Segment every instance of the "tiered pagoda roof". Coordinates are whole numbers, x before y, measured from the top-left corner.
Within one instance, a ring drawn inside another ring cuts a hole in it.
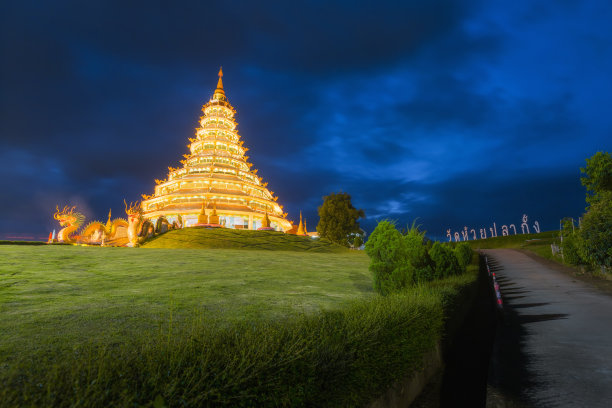
[[[285,231],[290,229],[291,225],[273,193],[268,190],[245,154],[247,150],[236,129],[237,124],[234,118],[236,111],[229,102],[224,92],[222,80],[223,73],[220,69],[217,86],[212,97],[202,108],[204,114],[200,119],[200,126],[196,131],[196,137],[189,139],[190,154],[184,155],[181,168],[170,168],[166,180],[157,180],[154,194],[150,196],[143,195],[142,208],[146,219],[154,219],[163,216],[170,220],[180,214],[187,226],[195,223],[203,205],[207,208],[215,208],[220,217],[220,221],[225,227],[257,229],[267,213],[272,226],[279,230]]]

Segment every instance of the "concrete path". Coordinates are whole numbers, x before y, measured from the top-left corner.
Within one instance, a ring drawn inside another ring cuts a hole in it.
[[[545,265],[518,251],[506,249],[484,250],[492,270],[496,273],[504,304],[501,322],[498,327],[489,373],[487,407],[612,407],[612,297]]]

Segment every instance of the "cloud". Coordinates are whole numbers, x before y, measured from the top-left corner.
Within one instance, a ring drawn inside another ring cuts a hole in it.
[[[531,215],[546,214],[553,218],[582,211],[582,195],[576,170],[594,151],[608,149],[612,123],[605,110],[610,104],[610,82],[606,76],[612,64],[609,22],[612,10],[608,3],[519,4],[503,5],[480,1],[456,2],[439,0],[430,2],[311,2],[308,6],[285,2],[248,3],[218,2],[151,3],[146,8],[114,1],[102,3],[67,1],[32,6],[22,2],[3,5],[0,14],[0,128],[4,190],[10,199],[1,203],[5,228],[49,229],[47,208],[73,198],[99,219],[111,208],[121,214],[123,197],[134,200],[153,189],[155,178],[164,178],[168,166],[177,166],[201,114],[200,107],[212,94],[219,64],[224,66],[224,82],[231,103],[238,109],[239,130],[254,164],[294,220],[302,209],[312,229],[322,197],[334,191],[349,191],[357,207],[366,209],[368,229],[377,218],[392,217],[406,223],[419,216],[432,234],[482,220],[483,214],[498,220],[526,211]],[[553,228],[556,221],[542,220],[543,224]]]

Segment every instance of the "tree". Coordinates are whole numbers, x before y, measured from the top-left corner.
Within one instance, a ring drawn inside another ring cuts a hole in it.
[[[374,288],[379,294],[384,295],[400,290],[412,284],[412,270],[411,266],[407,261],[407,252],[406,243],[401,233],[396,229],[394,224],[388,221],[381,221],[371,234],[365,246],[365,250],[370,259],[370,264],[369,268],[372,273],[373,277]]]
[[[349,246],[349,235],[355,233],[360,233],[360,228],[357,219],[365,217],[363,209],[356,209],[351,203],[351,197],[348,193],[340,193],[332,193],[324,198],[323,204],[318,208],[319,222],[316,228],[320,237],[325,238],[335,243],[345,246]]]
[[[585,176],[581,178],[582,185],[586,187],[587,191],[586,201],[590,204],[605,199],[612,199],[612,156],[607,152],[598,152],[590,158],[586,158],[587,167],[579,169]]]

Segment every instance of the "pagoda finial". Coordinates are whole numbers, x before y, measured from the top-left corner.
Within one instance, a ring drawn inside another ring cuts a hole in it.
[[[223,86],[222,79],[223,75],[222,68],[221,66],[218,75],[219,77],[216,91],[223,91]]]
[[[300,210],[300,221],[298,226],[297,235],[305,235],[303,222],[302,217],[302,213]]]
[[[111,209],[109,209],[108,218],[106,225],[106,228],[110,230],[111,226],[112,228],[111,217]]]
[[[223,75],[222,68],[220,67],[218,75],[219,77],[217,85],[217,87],[214,92],[213,96],[213,100],[222,101],[227,101],[223,87],[223,84],[222,79]]]

